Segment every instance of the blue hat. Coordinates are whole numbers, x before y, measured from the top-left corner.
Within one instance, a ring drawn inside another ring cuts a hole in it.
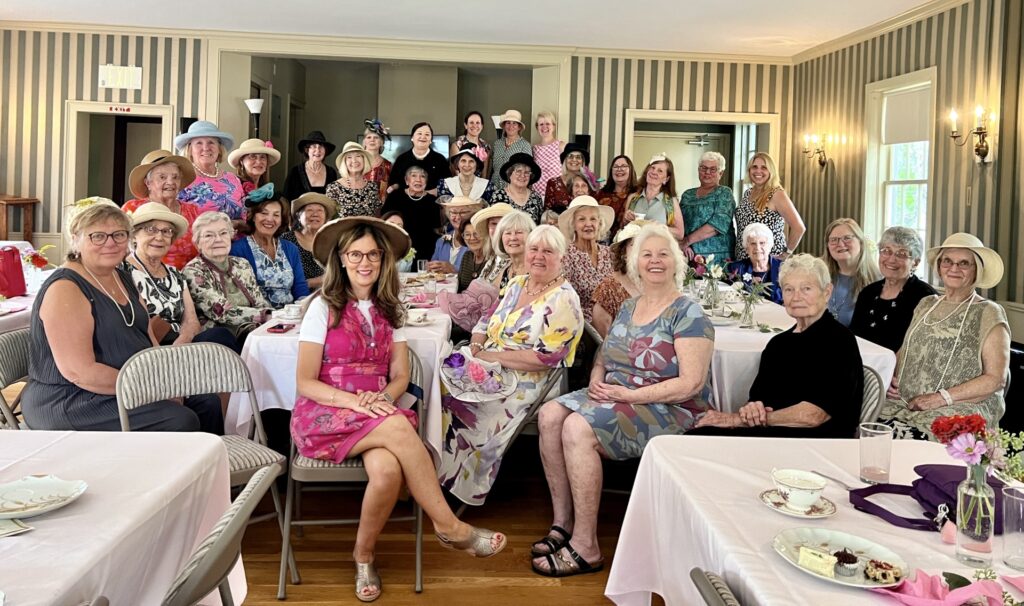
[[[175,149],[181,152],[188,144],[192,139],[202,137],[211,137],[219,140],[220,144],[227,148],[233,147],[233,137],[229,134],[222,131],[213,123],[209,121],[201,120],[193,123],[189,126],[188,131],[175,137],[174,142]]]

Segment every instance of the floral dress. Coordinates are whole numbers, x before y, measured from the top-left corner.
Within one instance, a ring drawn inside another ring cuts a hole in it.
[[[379,217],[383,204],[380,194],[379,184],[369,180],[361,189],[357,190],[346,187],[339,180],[327,186],[326,195],[336,202],[338,206],[338,217],[364,216]]]
[[[562,164],[560,157],[562,141],[555,140],[548,144],[536,145],[532,146],[533,156],[535,161],[541,169],[540,179],[531,187],[539,196],[545,197],[547,184],[551,178],[561,176]]]
[[[126,262],[123,267],[129,271],[132,279],[143,299],[150,317],[158,316],[168,324],[175,333],[180,333],[180,325],[184,316],[184,293],[188,288],[186,280],[182,273],[173,267],[163,265],[167,275],[162,278],[155,277],[146,269],[144,265],[140,268]]]
[[[389,178],[393,166],[391,162],[385,158],[381,158],[380,163],[374,167],[367,173],[363,176],[367,180],[377,183],[379,187],[379,199],[383,201],[386,197]]]
[[[201,324],[204,329],[216,326],[223,326],[237,336],[245,334],[266,320],[272,307],[260,288],[250,264],[244,258],[228,257],[222,267],[200,255],[188,263],[183,271]]]
[[[394,330],[386,319],[372,305],[369,309],[372,326],[358,309],[358,303],[353,301],[347,304],[338,326],[327,329],[320,371],[318,377],[319,381],[350,393],[361,391],[379,391],[388,385]],[[296,400],[291,419],[291,433],[297,450],[302,456],[340,463],[347,458],[352,447],[376,427],[388,419],[386,415],[373,418],[351,409],[324,405],[300,395]],[[415,426],[417,421],[414,411],[399,409],[397,413],[403,415]],[[314,304],[325,305],[320,298]]]
[[[567,187],[560,174],[548,180],[544,196],[544,204],[547,209],[553,210],[559,214],[565,210],[573,199],[572,191]],[[588,184],[588,195],[594,196],[594,192],[590,190]]]
[[[525,204],[521,205],[513,200],[504,188],[494,193],[491,200],[492,205],[500,203],[507,203],[515,209],[528,213],[536,224],[540,224],[540,218],[544,210],[544,205],[542,197],[532,190]]]
[[[627,299],[631,298],[630,294],[622,285],[616,276],[613,274],[604,278],[593,292],[593,300],[594,306],[600,305],[613,320],[617,316],[622,305]]]
[[[258,281],[266,297],[276,309],[294,301],[292,289],[295,279],[293,269],[286,256],[280,239],[275,239],[276,251],[273,259],[260,247],[252,236],[247,236],[246,240],[252,252],[255,263],[255,273]]]
[[[204,176],[197,172],[196,178],[191,184],[180,191],[177,198],[181,202],[189,202],[198,206],[201,212],[218,211],[224,212],[233,220],[242,220],[245,216],[245,209],[243,203],[244,194],[242,184],[236,175],[225,171],[216,179]]]
[[[570,244],[563,259],[563,274],[572,285],[579,296],[584,318],[588,322],[592,322],[593,300],[593,294],[599,284],[613,273],[613,264],[612,255],[608,246],[598,245],[598,259],[596,268],[589,254]]]
[[[306,249],[300,244],[294,231],[287,231],[281,235],[281,239],[287,241],[292,242],[299,249],[302,268],[304,276],[307,280],[323,276],[325,272],[325,268],[318,262],[311,251]]]
[[[600,351],[605,370],[605,383],[637,389],[679,377],[679,365],[673,342],[678,338],[705,338],[714,342],[714,328],[697,303],[680,296],[656,318],[645,325],[637,326],[632,321],[637,299],[628,299],[622,306],[612,325]],[[557,402],[581,415],[591,426],[605,454],[611,459],[620,460],[640,457],[649,440],[659,435],[679,435],[691,429],[699,416],[710,408],[711,374],[708,368],[707,378],[698,395],[680,404],[651,403],[647,404],[596,403],[589,400],[587,388],[557,398]]]
[[[784,254],[788,245],[785,233],[785,220],[779,212],[766,207],[763,212],[758,213],[750,199],[752,189],[748,189],[743,193],[740,204],[736,207],[735,216],[737,241],[736,242],[736,260],[742,260],[749,257],[741,242],[743,231],[749,223],[761,223],[765,225],[772,231],[774,242],[771,252],[773,256]]]
[[[438,475],[442,485],[463,502],[473,505],[482,505],[497,476],[502,457],[517,427],[522,423],[531,404],[538,398],[549,371],[515,371],[519,382],[515,393],[506,399],[479,403],[465,402],[444,394],[442,401],[443,447]],[[473,332],[487,334],[484,351],[533,351],[544,364],[552,368],[573,363],[576,348],[583,331],[583,322],[577,294],[567,282],[552,289],[519,310],[513,310],[520,296],[525,296],[526,276],[519,276],[510,281],[505,294],[492,316],[482,318]]]

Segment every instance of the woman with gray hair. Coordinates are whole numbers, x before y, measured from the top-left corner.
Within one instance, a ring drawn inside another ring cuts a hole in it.
[[[664,224],[647,224],[636,235],[627,261],[628,273],[640,287],[641,296],[624,302],[592,367],[589,387],[566,395],[542,405],[539,420],[541,458],[552,497],[554,519],[548,534],[532,545],[533,571],[545,576],[563,577],[602,570],[603,560],[597,539],[597,517],[602,485],[602,457],[622,460],[640,457],[646,444],[657,435],[680,435],[692,428],[699,415],[710,408],[710,369],[715,331],[698,304],[680,294],[680,285],[687,264],[674,237]]]
[[[878,264],[883,278],[864,287],[858,295],[850,326],[854,334],[896,352],[902,345],[904,337],[910,325],[914,310],[923,297],[936,294],[935,289],[914,274],[922,258],[923,244],[916,230],[895,225],[884,231],[879,242]]]
[[[853,438],[859,420],[863,391],[862,361],[855,336],[828,311],[827,305],[832,289],[831,278],[825,262],[808,254],[797,254],[788,258],[781,267],[780,278],[786,311],[796,322],[795,326],[771,338],[762,353],[758,373],[749,391],[749,401],[734,412],[708,411],[698,422],[695,432],[704,435],[740,435],[770,437]]]
[[[404,176],[406,187],[395,190],[388,194],[381,213],[399,212],[403,220],[403,227],[411,238],[415,260],[429,260],[432,255],[442,223],[436,202],[437,198],[426,190],[428,175],[427,169],[417,163],[409,164]]]
[[[445,438],[438,473],[442,486],[468,505],[482,505],[497,475],[503,455],[518,425],[524,422],[529,407],[539,396],[548,374],[553,368],[572,365],[578,342],[583,332],[583,318],[578,296],[562,275],[562,261],[566,248],[565,238],[552,226],[540,226],[531,232],[526,241],[526,274],[512,278],[492,315],[482,317],[473,331],[469,350],[476,359],[483,362],[496,362],[517,376],[517,387],[511,395],[480,404],[445,395],[442,401],[442,434]]]
[[[161,204],[170,211],[183,217],[187,224],[184,235],[171,243],[164,255],[163,262],[180,270],[189,261],[196,256],[197,252],[191,241],[191,224],[202,212],[195,203],[178,201],[178,196],[182,189],[190,185],[195,179],[196,174],[191,163],[186,159],[165,150],[157,150],[147,153],[129,175],[129,189],[137,198],[127,201],[121,208],[130,215],[143,205],[151,202]]]
[[[527,238],[537,226],[529,214],[521,211],[511,211],[501,218],[491,238],[491,247],[497,254],[481,271],[480,278],[488,281],[503,294],[508,283],[515,277],[528,273],[525,256]]]
[[[29,381],[22,394],[23,413],[29,428],[41,430],[117,431],[121,429],[115,387],[120,368],[135,354],[158,344],[151,331],[147,310],[131,278],[120,266],[127,256],[131,219],[111,201],[100,198],[90,198],[77,202],[67,228],[71,249],[67,261],[46,280],[35,299],[31,316]],[[132,429],[146,431],[205,431],[222,434],[224,425],[219,399],[214,395],[187,397],[183,404],[168,400],[156,402],[128,411]]]
[[[782,260],[770,255],[774,242],[774,236],[771,230],[765,225],[761,223],[750,223],[744,229],[741,240],[743,247],[747,252],[749,258],[734,262],[728,265],[729,272],[735,276],[735,280],[742,281],[749,291],[754,282],[770,282],[772,287],[764,292],[764,296],[776,303],[783,303],[779,276]]]
[[[713,254],[716,259],[725,259],[731,256],[735,246],[736,233],[734,226],[734,215],[736,206],[733,191],[728,187],[719,184],[726,167],[726,160],[722,154],[709,150],[700,157],[698,168],[699,186],[685,191],[681,194],[679,205],[683,216],[685,236],[680,243],[687,258],[691,259],[698,254],[706,257]]]

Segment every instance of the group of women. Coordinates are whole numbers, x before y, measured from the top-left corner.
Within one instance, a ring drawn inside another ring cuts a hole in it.
[[[657,434],[690,434],[852,438],[860,413],[864,378],[856,335],[897,351],[898,365],[880,416],[902,437],[931,439],[930,422],[940,415],[977,412],[995,425],[1003,413],[1010,333],[1003,308],[978,294],[1002,279],[1002,259],[970,234],[956,233],[926,252],[917,232],[897,226],[883,232],[876,251],[855,220],[838,218],[826,229],[823,258],[794,253],[805,229],[769,155],[757,152],[746,166],[750,185],[736,206],[731,189],[720,184],[726,159],[713,151],[702,155],[697,170],[700,185],[677,196],[673,161],[657,155],[637,174],[630,157],[614,157],[604,187],[595,187],[587,149],[556,140],[554,115],[537,115],[538,146],[525,142],[521,114],[511,109],[501,117],[502,137],[490,144],[481,137],[484,116],[471,111],[448,159],[432,149],[432,127],[418,123],[411,131],[413,146],[392,164],[380,155],[389,131],[377,121],[367,121],[362,144],[346,142],[332,169],[326,159],[337,148],[316,130],[298,144],[304,161],[289,171],[281,198],[266,175],[281,156],[269,143],[252,138],[227,154],[233,140],[210,122],[197,122],[174,140],[182,155],[159,150],[147,154],[128,178],[135,198],[122,207],[95,197],[75,203],[67,222],[69,258],[43,285],[32,313],[30,381],[22,398],[26,424],[39,429],[117,430],[119,424],[114,389],[118,370],[131,355],[148,347],[212,340],[234,348],[275,309],[306,298],[296,367],[298,396],[289,428],[301,455],[337,462],[360,455],[370,476],[354,552],[357,598],[372,602],[384,589],[374,561],[375,542],[404,484],[431,518],[440,543],[479,557],[495,555],[508,543],[503,533],[469,527],[451,512],[443,491],[468,504],[483,504],[496,479],[504,452],[555,367],[573,366],[588,322],[601,336],[586,386],[543,403],[539,417],[541,457],[552,500],[552,528],[532,546],[532,567],[538,574],[561,577],[597,571],[604,565],[596,530],[602,483],[601,458],[634,459]],[[438,469],[417,436],[415,415],[395,405],[409,383],[406,319],[398,276],[415,258],[429,261],[431,270],[458,274],[457,292],[440,299],[475,359],[514,374],[517,390],[482,404],[447,392],[442,397],[443,448]],[[773,284],[764,295],[783,306],[795,325],[769,340],[746,402],[712,408],[710,368],[715,336],[712,323],[680,287],[689,264],[733,258],[732,272]],[[134,429],[223,432],[223,401],[216,393],[147,405],[128,412]],[[942,296],[914,274],[925,258],[945,288]],[[545,211],[556,212],[552,225],[540,223]],[[237,173],[220,169],[225,158]]]

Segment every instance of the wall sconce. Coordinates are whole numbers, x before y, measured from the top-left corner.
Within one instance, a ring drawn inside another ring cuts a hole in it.
[[[804,145],[803,154],[810,158],[817,157],[817,161],[820,167],[824,168],[827,164],[827,157],[824,142],[824,138],[818,135],[808,135],[804,134]],[[830,135],[828,138],[830,144],[833,141]]]
[[[264,101],[263,99],[256,98],[254,99],[247,99],[244,101],[250,113],[254,119],[254,129],[252,134],[252,138],[259,138],[259,121]]]
[[[980,163],[985,163],[990,150],[988,141],[987,140],[988,132],[986,128],[986,112],[980,105],[975,108],[976,124],[975,128],[964,134],[960,134],[957,129],[958,115],[955,109],[951,110],[949,117],[951,122],[952,130],[950,136],[954,144],[961,147],[967,144],[971,136],[975,137],[974,152]]]

